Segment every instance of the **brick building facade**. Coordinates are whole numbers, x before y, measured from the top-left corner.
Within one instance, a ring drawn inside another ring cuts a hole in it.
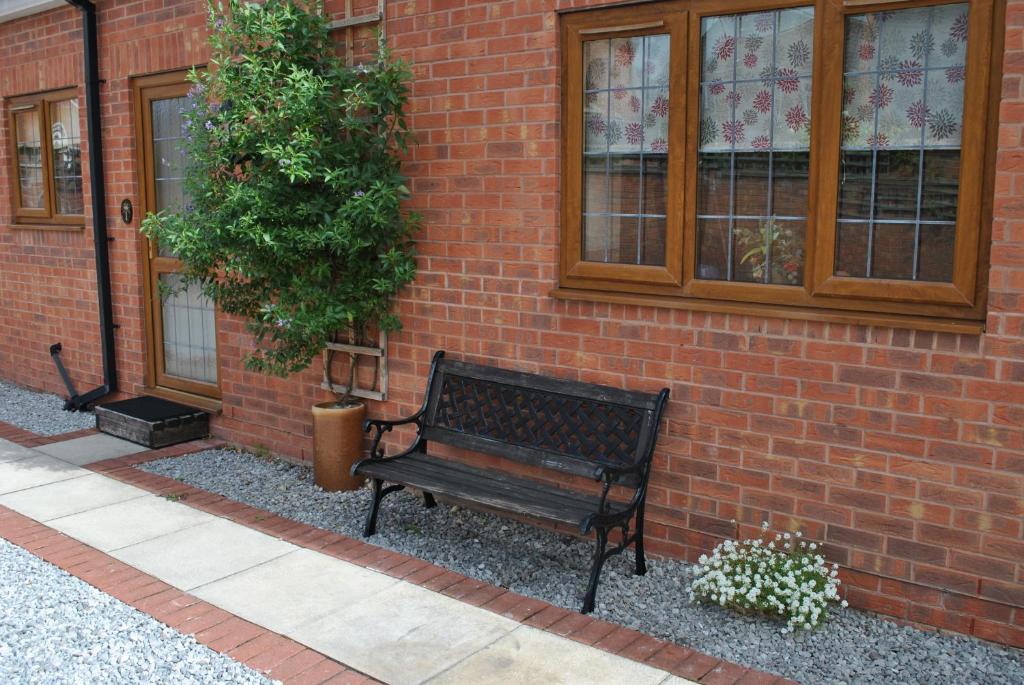
[[[401,0],[386,2],[386,32],[397,52],[415,65],[410,121],[418,140],[406,167],[424,227],[418,239],[419,275],[398,303],[405,329],[389,341],[390,395],[386,403],[371,403],[371,415],[405,415],[418,406],[433,350],[520,369],[643,390],[672,388],[649,497],[649,550],[692,559],[734,530],[733,519],[750,528],[767,517],[779,529],[801,528],[843,566],[851,604],[896,617],[1024,647],[1024,202],[1024,0],[1007,1],[1002,68],[989,267],[979,272],[988,284],[984,332],[921,330],[876,321],[861,326],[858,315],[821,320],[797,310],[760,315],[725,306],[668,307],[552,297],[559,280],[561,144],[559,10],[609,3],[557,0]],[[146,393],[145,244],[138,232],[139,215],[126,225],[117,212],[122,199],[138,200],[140,191],[134,82],[140,77],[187,68],[205,61],[205,3],[188,0],[98,2],[102,116],[116,349],[122,393]],[[87,174],[84,225],[58,228],[17,225],[8,188],[13,184],[10,105],[5,99],[0,141],[0,377],[41,390],[65,392],[47,352],[50,343],[63,342],[65,364],[81,388],[101,383],[100,348]],[[217,318],[221,411],[213,421],[216,435],[304,460],[311,458],[310,404],[324,399],[318,367],[284,380],[251,374],[239,363],[249,343],[240,322]],[[0,23],[0,99],[76,86],[83,96],[81,22],[77,9],[60,6]],[[343,2],[330,2],[327,10],[343,17]],[[356,2],[356,15],[377,4]]]

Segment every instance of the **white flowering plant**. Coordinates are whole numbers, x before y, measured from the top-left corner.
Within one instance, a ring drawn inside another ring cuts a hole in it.
[[[791,633],[798,629],[810,629],[819,626],[828,616],[830,606],[837,604],[845,608],[848,603],[839,596],[838,565],[828,565],[816,543],[803,540],[800,532],[771,535],[766,521],[761,525],[761,537],[739,541],[728,540],[718,545],[709,556],[703,554],[695,568],[689,594],[690,601],[716,604],[744,613],[757,613],[786,620],[782,633]]]

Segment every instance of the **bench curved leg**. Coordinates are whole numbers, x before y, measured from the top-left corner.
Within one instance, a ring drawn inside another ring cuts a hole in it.
[[[423,494],[424,504],[425,508],[432,508],[436,507],[437,503],[432,493],[424,491]]]
[[[636,518],[636,529],[634,537],[635,563],[635,574],[641,576],[646,574],[647,570],[644,548],[644,505],[642,502],[638,508]]]
[[[380,479],[372,479],[372,499],[371,506],[366,519],[363,532],[363,537],[369,537],[376,533],[376,522],[381,501],[383,497],[382,487],[383,483]]]
[[[581,613],[586,614],[592,612],[594,608],[598,583],[603,565],[606,558],[605,551],[607,544],[607,529],[603,528],[596,528],[596,544],[588,588],[587,592],[585,596]]]
[[[372,480],[372,498],[371,507],[368,513],[364,527],[363,534],[364,537],[372,536],[376,531],[376,523],[381,501],[386,496],[391,493],[404,489],[405,485],[395,484],[383,488],[383,481],[374,477]]]

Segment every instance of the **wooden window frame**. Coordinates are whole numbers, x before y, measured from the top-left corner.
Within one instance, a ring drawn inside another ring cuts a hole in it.
[[[667,0],[663,2],[566,12],[562,17],[562,181],[560,285],[551,294],[565,299],[625,302],[706,311],[721,311],[826,320],[850,320],[942,330],[980,330],[985,317],[1000,84],[1005,0],[730,0]],[[967,50],[964,121],[982,121],[984,125],[963,128],[952,284],[834,276],[840,137],[841,88],[821,85],[842,83],[846,15],[960,3],[967,3],[971,30]],[[813,82],[804,283],[799,286],[697,279],[696,220],[701,24],[702,17],[792,8],[815,7]],[[587,262],[582,261],[582,44],[586,40],[660,33],[671,35],[668,206],[665,267]],[[659,28],[646,28],[645,23],[661,20]]]
[[[11,158],[11,192],[15,223],[40,228],[50,227],[59,228],[80,228],[84,226],[84,214],[61,214],[56,211],[56,192],[53,166],[51,108],[52,103],[70,100],[79,100],[78,88],[72,87],[33,95],[13,97],[7,100]],[[20,173],[17,150],[17,115],[34,110],[39,113],[41,154],[43,167],[44,208],[26,208],[22,206]],[[85,128],[81,127],[81,148],[85,147]],[[83,182],[86,175],[83,164]]]

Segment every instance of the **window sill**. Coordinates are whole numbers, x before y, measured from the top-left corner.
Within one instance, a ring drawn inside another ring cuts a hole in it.
[[[144,386],[144,390],[146,394],[198,408],[216,415],[222,414],[222,401],[218,399],[214,399],[163,387]]]
[[[691,298],[625,293],[618,293],[557,287],[548,294],[555,299],[574,301],[585,301],[658,307],[704,312],[719,313],[861,325],[879,326],[917,330],[975,335],[985,333],[985,322],[920,316],[847,311],[779,305],[770,305]]]
[[[35,230],[59,232],[80,232],[84,230],[84,224],[48,224],[42,223],[38,224],[32,223],[12,223],[7,226],[12,230],[17,230],[21,231],[28,230]]]

